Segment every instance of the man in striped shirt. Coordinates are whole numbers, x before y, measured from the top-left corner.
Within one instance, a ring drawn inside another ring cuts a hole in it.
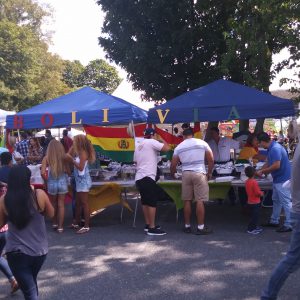
[[[190,221],[191,215],[191,205],[193,198],[196,202],[196,213],[198,226],[196,232],[199,235],[208,234],[212,232],[209,228],[204,225],[205,210],[203,201],[208,201],[209,191],[208,181],[211,177],[214,164],[213,154],[208,144],[203,140],[194,138],[192,128],[188,128],[183,131],[184,141],[179,144],[175,149],[171,164],[171,173],[174,177],[176,171],[176,167],[181,161],[182,167],[182,199],[184,203],[184,216],[185,222],[184,233],[192,233]],[[206,171],[205,163],[209,164]]]

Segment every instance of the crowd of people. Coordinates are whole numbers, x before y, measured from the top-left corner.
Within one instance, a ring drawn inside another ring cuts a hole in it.
[[[65,129],[62,140],[58,141],[51,136],[51,132],[47,129],[45,140],[42,139],[42,147],[38,138],[32,137],[28,138],[27,133],[23,132],[19,143],[15,143],[15,138],[11,139],[12,152],[2,152],[0,158],[1,162],[0,173],[0,255],[5,248],[7,262],[1,255],[0,264],[0,269],[7,277],[11,285],[11,292],[13,293],[20,288],[23,293],[25,299],[38,299],[37,275],[45,260],[48,250],[47,236],[44,217],[52,218],[52,227],[59,233],[63,233],[64,219],[65,196],[68,192],[69,176],[73,174],[75,187],[73,192],[75,196],[74,215],[74,221],[71,226],[79,234],[89,232],[89,219],[90,215],[87,198],[91,185],[91,180],[88,164],[93,162],[95,158],[94,148],[84,134],[75,136],[73,142]],[[47,193],[42,189],[34,189],[31,183],[31,172],[27,165],[41,163],[41,176],[45,180]],[[84,217],[84,225],[81,227],[81,212]]]
[[[27,133],[22,133],[20,142],[11,141],[12,151],[1,153],[0,181],[2,185],[2,195],[0,199],[0,251],[5,250],[7,260],[0,258],[0,268],[10,281],[12,293],[20,287],[26,299],[38,299],[37,275],[46,258],[48,250],[47,236],[44,217],[52,218],[52,227],[58,233],[64,233],[64,201],[70,184],[74,183],[75,201],[73,219],[71,226],[79,235],[90,231],[90,213],[88,203],[88,194],[92,184],[88,166],[95,161],[95,150],[85,135],[78,135],[71,139],[65,130],[61,142],[54,139],[48,131],[42,142],[33,137],[28,138]],[[271,174],[273,178],[273,210],[269,221],[262,225],[276,228],[279,233],[294,231],[290,251],[275,271],[261,299],[274,299],[284,281],[278,274],[283,271],[287,279],[288,273],[296,269],[295,262],[299,263],[299,219],[295,222],[291,218],[299,215],[299,188],[294,188],[293,210],[291,214],[291,189],[288,183],[291,179],[291,167],[286,150],[266,133],[263,132],[257,135],[250,135],[240,154],[239,160],[261,160],[266,158],[258,152],[258,145],[267,150],[267,159],[262,168],[257,172],[253,166],[246,167],[245,173],[248,178],[245,184],[248,204],[251,211],[251,217],[247,230],[248,234],[258,234],[262,232],[259,222],[260,201],[263,194],[255,178]],[[175,148],[170,167],[171,175],[175,176],[177,166],[180,164],[182,168],[182,199],[184,203],[184,233],[190,234],[205,235],[214,232],[205,223],[205,203],[209,197],[209,187],[208,182],[212,177],[214,164],[224,164],[232,159],[231,150],[240,148],[240,142],[220,136],[218,128],[210,128],[211,139],[207,141],[195,138],[193,129],[186,125],[181,133],[183,141]],[[161,188],[156,182],[158,153],[170,151],[170,146],[151,128],[147,128],[144,133],[144,138],[136,148],[134,155],[136,166],[135,184],[140,193],[143,213],[145,222],[144,230],[147,235],[158,236],[167,234],[155,221],[157,203],[161,194]],[[47,195],[43,189],[33,189],[30,183],[30,171],[25,165],[41,163],[41,174],[46,183]],[[193,199],[196,203],[196,216],[197,224],[195,232],[191,224],[192,204]],[[284,224],[280,227],[279,220],[282,207],[285,214]],[[298,176],[294,165],[293,180]],[[82,217],[85,222],[82,227]]]

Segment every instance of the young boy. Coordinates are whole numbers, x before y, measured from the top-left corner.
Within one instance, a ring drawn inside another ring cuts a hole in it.
[[[260,212],[260,204],[261,200],[260,197],[263,196],[263,192],[261,191],[257,182],[254,178],[255,173],[255,169],[251,166],[247,166],[245,170],[245,173],[248,178],[245,185],[247,196],[247,202],[251,212],[251,218],[247,231],[250,234],[258,234],[262,232],[262,229],[258,227],[258,224]]]

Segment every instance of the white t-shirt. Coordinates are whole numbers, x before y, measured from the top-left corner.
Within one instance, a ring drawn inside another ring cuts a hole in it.
[[[159,153],[165,144],[161,143],[154,139],[144,139],[136,148],[134,154],[134,160],[137,164],[136,169],[136,174],[135,179],[136,181],[141,179],[145,177],[149,177],[155,180],[157,170],[158,156]]]
[[[240,143],[239,142],[229,138],[225,137],[221,137],[218,144],[213,139],[208,142],[209,145],[213,153],[214,159],[214,161],[221,162],[226,162],[230,160],[230,149],[235,149],[235,150],[239,149],[240,145]]]
[[[205,161],[205,152],[211,150],[208,144],[204,141],[200,139],[192,138],[188,138],[182,142],[176,147],[173,154],[178,156],[182,164],[182,171],[194,171],[200,173],[206,174]]]

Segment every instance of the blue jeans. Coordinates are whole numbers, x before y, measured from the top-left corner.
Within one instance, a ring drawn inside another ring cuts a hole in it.
[[[9,280],[11,280],[13,277],[13,275],[5,258],[1,256],[3,250],[6,243],[6,232],[0,232],[0,269],[8,279]]]
[[[291,194],[290,189],[286,188],[283,187],[283,183],[273,183],[273,193],[272,197],[273,203],[273,209],[271,218],[270,222],[276,224],[280,223],[279,222],[280,216],[282,208],[284,209],[285,217],[285,219],[284,226],[289,227],[291,227],[290,215],[291,203]]]
[[[7,255],[8,262],[14,276],[17,281],[22,292],[24,296],[25,300],[38,300],[38,295],[37,276],[46,258],[46,255],[40,256],[31,256],[24,254],[20,252],[8,252]]]
[[[252,231],[258,228],[258,224],[260,215],[260,203],[256,204],[248,204],[249,209],[250,207],[251,217],[250,222],[249,222],[247,230],[250,231]]]
[[[285,281],[291,273],[295,272],[300,266],[300,218],[298,215],[297,219],[293,220],[293,229],[289,249],[287,253],[283,259],[279,263],[273,272],[267,286],[263,292],[260,300],[273,300],[277,299],[278,294]]]

